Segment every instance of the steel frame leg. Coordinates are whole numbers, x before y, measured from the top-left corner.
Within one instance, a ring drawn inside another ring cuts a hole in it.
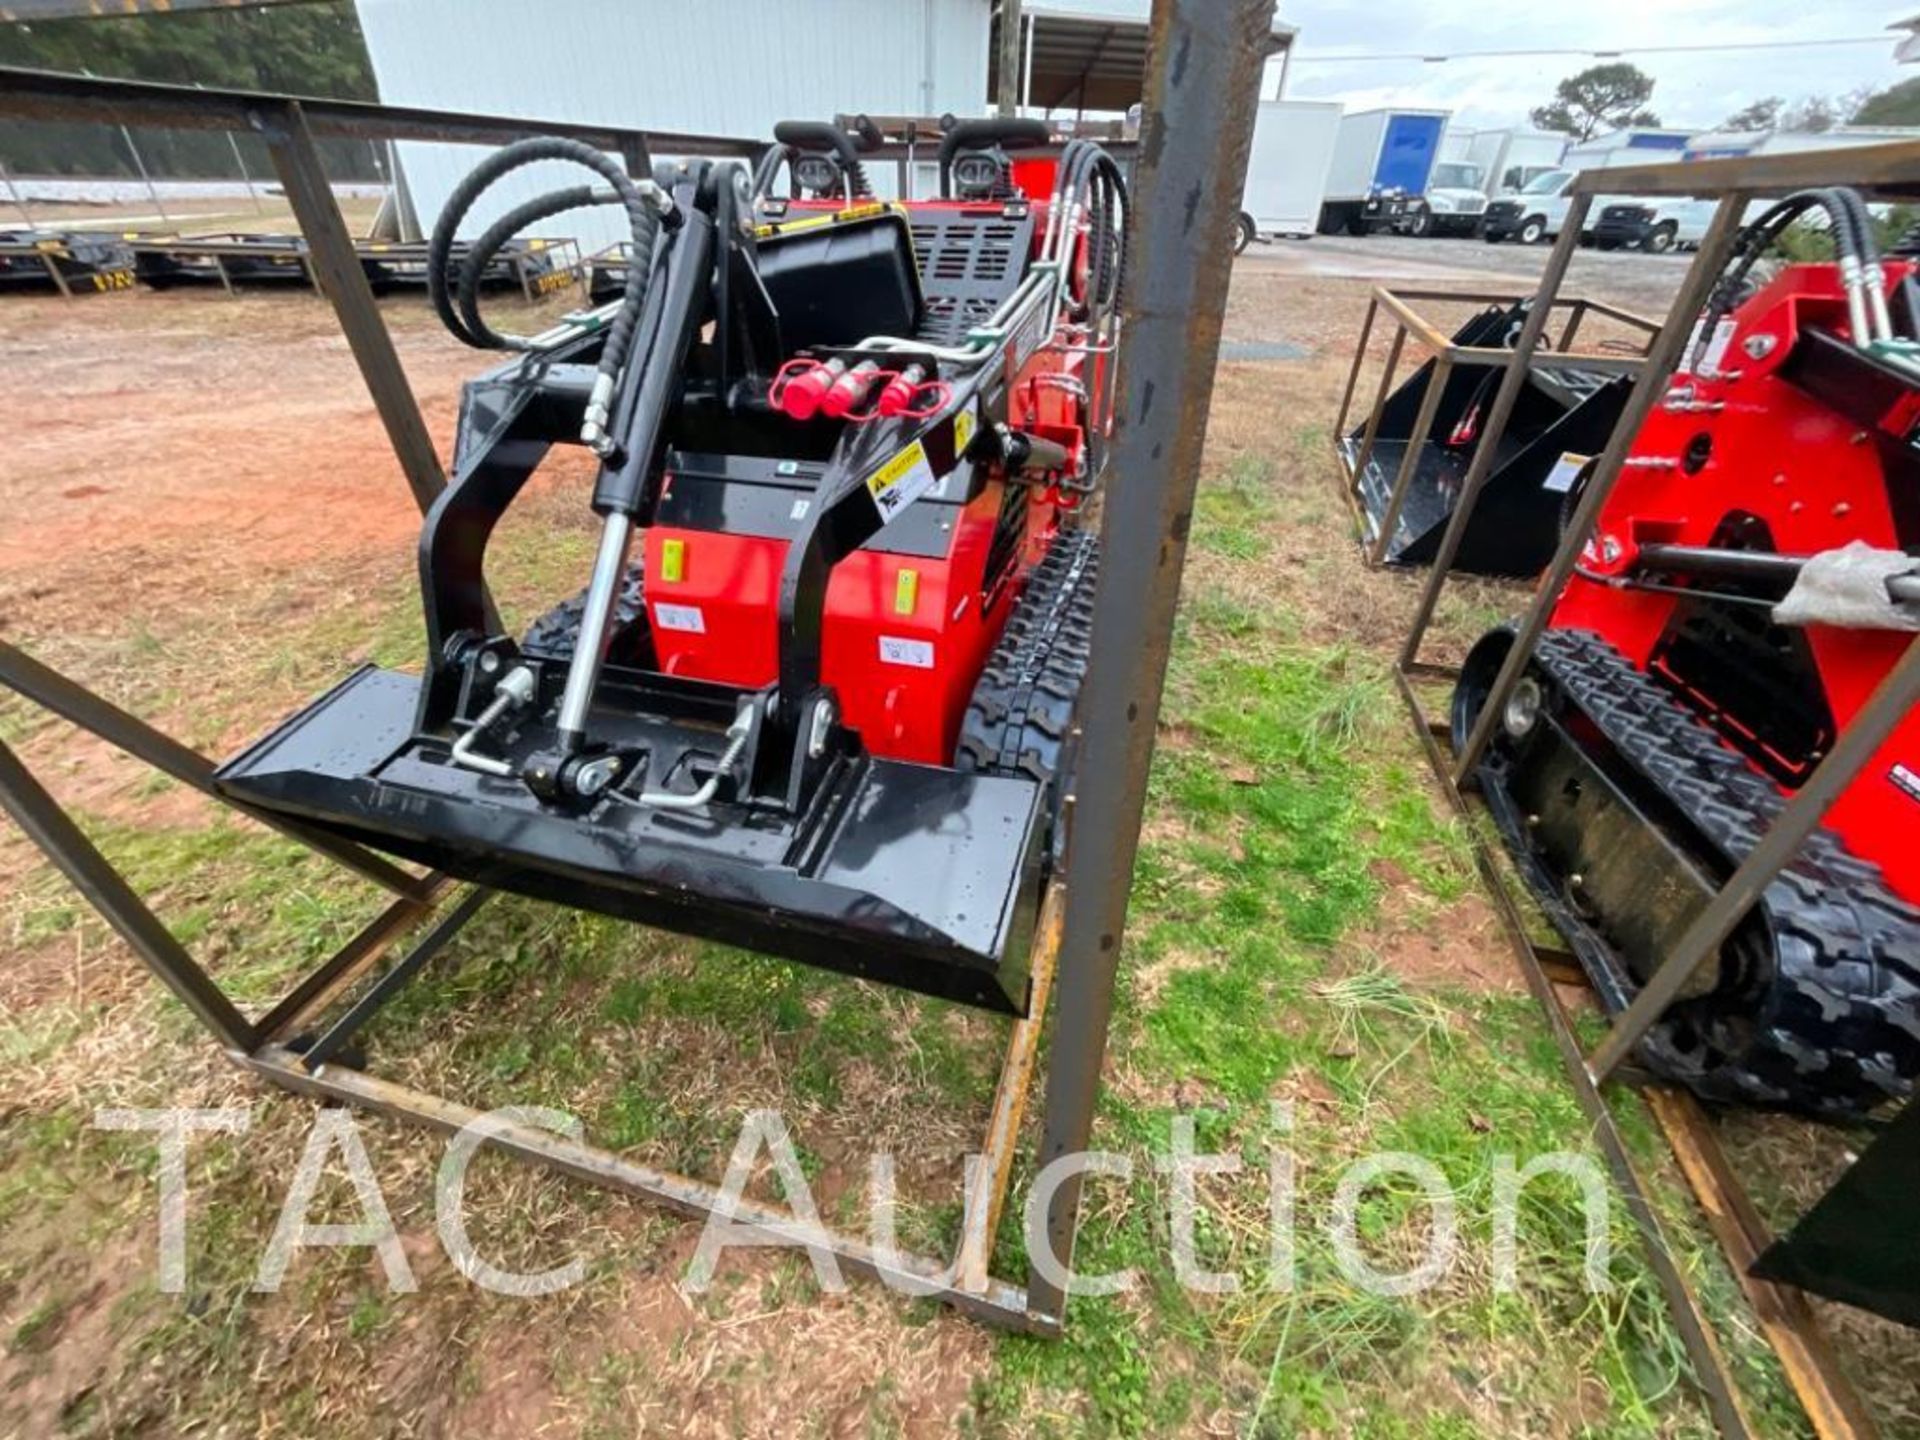
[[[179,999],[230,1053],[245,1054],[256,1044],[255,1028],[224,995],[120,874],[32,775],[11,748],[0,742],[0,805]]]
[[[1525,319],[1476,446],[1458,500],[1431,567],[1412,625],[1398,661],[1403,668],[1417,663],[1423,638],[1493,464],[1495,440],[1506,430],[1567,271],[1578,248],[1578,238],[1591,204],[1591,196],[1576,195],[1544,270],[1535,300]]]
[[[1079,773],[1092,778],[1075,795],[1074,843],[1068,854],[1057,1015],[1050,1054],[1040,1165],[1086,1150],[1093,1124],[1162,687],[1201,461],[1232,258],[1218,240],[1237,214],[1273,10],[1271,0],[1159,0],[1153,12],[1138,204],[1133,207],[1127,347],[1120,358],[1111,484],[1103,500],[1103,533],[1124,539],[1105,548],[1096,594],[1091,658],[1082,701],[1085,746]],[[1044,1240],[1061,1266],[1071,1266],[1081,1189],[1076,1175],[1052,1192]],[[1064,1317],[1065,1289],[1035,1266],[1026,1289],[1033,1310],[1050,1317]],[[1179,203],[1179,193],[1198,194],[1198,203]]]
[[[1368,557],[1369,563],[1375,566],[1383,564],[1410,487],[1418,468],[1419,459],[1433,427],[1441,398],[1451,378],[1454,362],[1450,352],[1442,351],[1433,357],[1433,369],[1413,426],[1407,450],[1402,459],[1388,503],[1378,523],[1378,531]]]
[[[310,276],[333,307],[418,506],[423,515],[445,487],[445,478],[432,438],[428,432],[327,179],[301,106],[295,100],[254,112],[254,128],[264,137],[308,249],[304,260]]]

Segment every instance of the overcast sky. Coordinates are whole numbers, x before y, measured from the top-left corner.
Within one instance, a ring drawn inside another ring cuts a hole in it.
[[[1745,40],[1783,41],[1869,35],[1920,11],[1920,0],[1909,0],[1905,9],[1859,0],[1604,0],[1557,4],[1534,0],[1280,0],[1281,18],[1301,29],[1287,90],[1290,99],[1342,99],[1350,111],[1388,105],[1450,109],[1467,125],[1485,127],[1525,123],[1527,110],[1551,98],[1557,80],[1599,61],[1575,56],[1412,62],[1314,64],[1314,57],[1562,46],[1609,50],[1639,44],[1723,44]],[[1879,88],[1920,74],[1920,67],[1893,63],[1894,36],[1882,45],[1624,56],[1657,79],[1651,106],[1667,125],[1706,128],[1762,96],[1838,95],[1868,83]]]

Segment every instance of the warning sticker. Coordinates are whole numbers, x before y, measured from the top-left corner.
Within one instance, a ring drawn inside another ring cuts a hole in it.
[[[1564,494],[1570,491],[1582,468],[1588,463],[1592,457],[1566,452],[1559,459],[1543,482],[1542,487],[1546,491]]]
[[[967,407],[955,415],[953,428],[954,442],[953,448],[956,459],[963,458],[975,431],[975,406],[970,402]]]
[[[937,478],[929,461],[923,444],[916,440],[883,464],[867,478],[866,485],[880,512],[883,524],[890,523],[907,505],[932,488]]]
[[[934,665],[934,649],[930,642],[900,637],[881,635],[878,640],[880,663],[923,669],[932,669]]]
[[[697,634],[706,634],[703,612],[699,606],[659,602],[655,602],[653,607],[655,624],[663,630]]]

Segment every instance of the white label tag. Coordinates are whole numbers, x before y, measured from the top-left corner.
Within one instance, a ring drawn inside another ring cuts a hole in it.
[[[879,639],[879,658],[882,663],[931,670],[934,666],[934,648],[930,642],[883,635]]]
[[[697,606],[656,602],[653,607],[655,623],[660,629],[697,634],[706,634],[703,611]]]
[[[1920,775],[1904,764],[1897,763],[1891,768],[1890,778],[1896,787],[1900,789],[1907,797],[1920,802]]]
[[[1559,459],[1544,481],[1542,488],[1547,491],[1564,494],[1569,492],[1583,467],[1590,461],[1592,457],[1566,452]]]
[[[1703,372],[1717,372],[1721,370],[1723,360],[1737,330],[1737,325],[1732,317],[1725,317],[1718,322],[1700,367]]]
[[[794,500],[790,512],[790,520],[797,521],[805,519],[810,510],[810,500],[803,498]]]

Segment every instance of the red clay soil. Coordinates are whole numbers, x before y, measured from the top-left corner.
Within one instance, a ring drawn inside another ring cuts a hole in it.
[[[200,592],[353,550],[411,544],[419,518],[347,347],[315,296],[272,294],[231,299],[215,294],[137,292],[71,300],[10,297],[0,309],[0,376],[33,377],[31,395],[9,386],[0,465],[0,624],[13,628],[19,607],[58,596],[66,608],[83,595],[107,609],[131,587],[145,604],[160,598],[144,583],[165,575]],[[479,359],[437,330],[419,297],[398,297],[384,306],[430,429],[444,452],[450,439],[459,381],[480,368]]]

